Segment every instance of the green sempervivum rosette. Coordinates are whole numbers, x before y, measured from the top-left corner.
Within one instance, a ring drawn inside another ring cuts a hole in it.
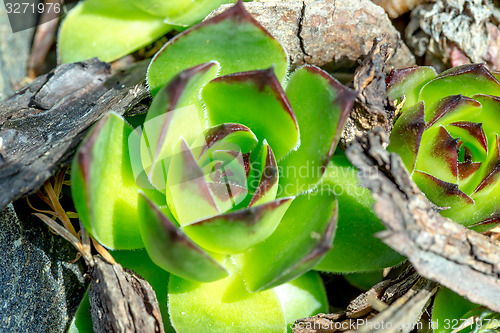
[[[452,68],[439,75],[430,67],[416,67],[393,71],[388,79],[388,96],[392,99],[400,99],[405,96],[404,106],[391,134],[391,143],[388,149],[399,154],[416,183],[431,201],[444,209],[441,214],[461,224],[480,230],[485,230],[493,227],[500,222],[500,138],[500,86],[498,73],[492,73],[483,64],[473,64]]]
[[[130,250],[144,248],[154,265],[170,273],[169,281],[164,281],[164,289],[168,288],[169,313],[162,313],[178,332],[240,332],[247,331],[284,332],[293,320],[327,310],[326,294],[318,273],[310,271],[331,249],[337,218],[337,200],[332,190],[322,180],[356,94],[344,87],[321,69],[309,65],[298,69],[287,78],[288,58],[284,50],[245,10],[241,1],[231,9],[180,34],[162,48],[151,62],[148,72],[148,83],[154,98],[142,126],[134,131],[118,114],[108,114],[92,129],[78,151],[73,164],[72,190],[76,208],[84,225],[95,239],[110,249]],[[155,281],[155,291],[162,293],[161,286]]]
[[[133,52],[153,42],[173,29],[180,29],[200,22],[203,18],[222,4],[234,2],[234,0],[86,0],[81,2],[70,11],[62,22],[58,38],[58,52],[59,60],[63,63],[79,61],[98,56],[102,61],[113,61]]]

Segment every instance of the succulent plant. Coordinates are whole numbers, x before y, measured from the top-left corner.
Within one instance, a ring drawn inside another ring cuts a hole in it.
[[[452,68],[438,75],[432,67],[415,67],[393,71],[388,79],[388,96],[393,100],[405,98],[401,113],[395,124],[390,137],[391,143],[388,149],[399,154],[417,185],[433,203],[444,208],[440,213],[461,224],[480,230],[492,228],[500,222],[500,141],[499,137],[500,125],[500,74],[489,71],[483,64],[473,64]]]
[[[58,53],[60,62],[65,63],[79,61],[98,56],[102,61],[113,61],[133,52],[149,44],[174,29],[183,29],[199,22],[208,14],[222,4],[234,2],[234,0],[204,0],[200,1],[190,0],[86,0],[81,2],[70,11],[62,23],[58,38]]]
[[[356,94],[343,86],[322,70],[312,66],[301,67],[287,78],[288,60],[286,52],[245,10],[241,1],[229,10],[178,35],[161,49],[151,62],[148,73],[148,83],[154,98],[141,129],[133,130],[121,116],[111,113],[102,118],[89,133],[76,154],[72,170],[72,190],[75,206],[85,227],[98,242],[111,249],[129,250],[144,248],[154,264],[171,274],[168,283],[169,313],[163,314],[179,332],[201,331],[208,332],[255,330],[281,333],[295,319],[326,310],[326,295],[318,273],[309,271],[323,258],[331,247],[336,226],[337,202],[334,192],[322,180]]]

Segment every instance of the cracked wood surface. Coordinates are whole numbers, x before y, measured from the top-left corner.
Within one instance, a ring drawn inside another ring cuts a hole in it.
[[[358,177],[362,185],[370,189],[376,201],[374,208],[376,213],[387,229],[378,235],[385,243],[403,255],[407,256],[419,274],[434,281],[438,282],[475,303],[480,304],[500,313],[500,242],[468,229],[438,214],[435,208],[426,198],[411,179],[399,156],[388,152],[382,147],[388,140],[386,133],[381,130],[372,132],[349,147],[346,152],[349,159],[359,170]]]
[[[286,46],[292,69],[304,64],[311,64],[332,71],[355,67],[371,50],[374,38],[385,34],[391,44],[390,51],[393,55],[388,64],[388,68],[410,66],[415,64],[415,59],[407,47],[402,41],[399,33],[393,26],[387,15],[381,7],[375,5],[369,0],[354,1],[348,0],[310,0],[306,1],[269,1],[244,3],[247,9],[281,44]],[[226,9],[231,5],[224,5],[210,14],[208,18],[213,17]]]
[[[74,150],[90,126],[109,110],[122,114],[150,95],[145,84],[146,61],[138,63],[127,69],[113,74],[108,64],[95,59],[60,66],[46,75],[41,76],[6,100],[0,103],[0,189],[0,211],[9,203],[27,194],[34,193],[63,164],[69,162]]]
[[[110,264],[104,260],[99,256],[94,256],[92,260],[90,273],[92,280],[89,291],[89,297],[93,327],[94,333],[106,333],[113,332],[126,333],[141,332],[164,333],[162,318],[161,314],[155,293],[149,283],[133,272],[123,268],[118,264]]]

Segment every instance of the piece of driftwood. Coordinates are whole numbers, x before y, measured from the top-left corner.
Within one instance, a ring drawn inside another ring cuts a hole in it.
[[[60,66],[46,75],[41,76],[0,104],[0,189],[0,211],[10,202],[25,195],[36,192],[41,185],[64,163],[68,163],[75,148],[89,127],[105,113],[112,111],[123,114],[149,95],[145,82],[145,74],[148,61],[141,62],[125,70],[113,74],[108,64],[95,59]]]
[[[399,298],[389,307],[368,321],[364,321],[362,325],[358,326],[356,332],[363,333],[373,333],[377,332],[392,333],[409,333],[416,327],[422,326],[418,322],[430,301],[431,297],[435,294],[438,288],[438,284],[424,278],[419,278],[406,294]]]
[[[92,280],[89,291],[89,297],[94,333],[108,333],[112,332],[127,333],[138,333],[143,332],[160,333],[164,332],[161,314],[155,293],[147,281],[143,279],[132,271],[123,269],[121,265],[108,263],[99,256],[94,256],[91,261],[90,273]]]
[[[395,279],[384,280],[356,298],[350,303],[345,311],[333,314],[321,314],[308,318],[298,320],[294,325],[293,333],[328,333],[349,331],[366,332],[410,332],[418,322],[431,297],[437,289],[437,283],[428,280],[419,276],[410,265]]]
[[[389,133],[392,129],[395,108],[387,97],[386,77],[385,72],[387,58],[390,58],[390,43],[387,36],[381,36],[374,39],[372,48],[368,54],[363,60],[363,64],[356,69],[353,82],[354,89],[358,92],[355,103],[347,121],[341,136],[340,145],[344,148],[348,146],[355,138],[362,135],[367,131],[376,127],[380,127]]]
[[[391,43],[392,52],[394,56],[389,60],[389,67],[404,67],[414,65],[415,59],[407,47],[402,41],[399,33],[393,26],[383,9],[368,0],[355,1],[347,0],[323,0],[317,1],[308,0],[304,1],[269,1],[244,3],[247,9],[287,50],[291,63],[292,68],[305,64],[312,64],[332,71],[355,67],[371,50],[374,38],[385,34]],[[207,17],[209,18],[227,9],[229,5],[223,5]]]
[[[409,175],[400,158],[397,154],[387,152],[383,147],[388,141],[387,134],[380,129],[369,133],[346,150],[347,157],[359,171],[358,176],[361,185],[370,189],[375,200],[374,210],[387,229],[378,235],[386,244],[407,257],[420,275],[440,283],[473,302],[483,305],[500,313],[500,242],[468,229],[440,215],[435,208],[420,191]]]

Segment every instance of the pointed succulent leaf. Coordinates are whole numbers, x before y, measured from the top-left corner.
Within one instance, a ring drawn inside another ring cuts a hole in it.
[[[337,202],[334,194],[328,190],[318,190],[298,196],[290,206],[275,232],[268,238],[243,254],[242,263],[242,271],[250,291],[259,291],[274,287],[293,279],[314,267],[324,256],[331,247],[336,225],[337,213]]]
[[[416,171],[413,175],[413,179],[418,186],[432,202],[441,207],[449,207],[461,205],[466,206],[474,205],[474,200],[460,189],[457,184],[443,181],[425,172]]]
[[[107,62],[116,60],[151,43],[171,30],[171,26],[165,23],[163,18],[155,16],[139,10],[128,1],[114,0],[85,0],[72,9],[63,21],[58,36],[58,53],[60,62],[65,63],[80,61],[95,57]]]
[[[457,121],[449,124],[446,128],[449,133],[454,137],[460,137],[460,140],[467,143],[463,148],[467,147],[470,156],[481,156],[486,157],[488,149],[487,144],[487,140],[481,123],[476,123],[468,121]]]
[[[175,25],[185,26],[194,24],[200,21],[212,11],[216,9],[222,4],[234,2],[230,0],[206,0],[190,1],[168,0],[129,0],[133,5],[142,11],[161,18],[170,24]]]
[[[300,130],[300,145],[297,150],[290,153],[283,160],[279,161],[279,165],[283,172],[280,178],[280,186],[283,190],[280,196],[288,196],[308,191],[314,188],[322,176],[339,140],[341,133],[356,96],[355,92],[346,88],[325,72],[315,67],[306,66],[297,70],[289,80],[286,91],[298,122]],[[274,151],[274,145],[270,143]],[[279,160],[279,154],[275,157]]]
[[[343,153],[337,151],[329,164],[320,186],[328,188],[335,193],[338,201],[338,216],[337,227],[331,248],[325,256],[315,267],[316,270],[340,273],[359,271],[369,271],[394,266],[406,259],[383,243],[375,234],[385,229],[382,223],[375,214],[373,210],[374,201],[369,190],[360,186],[357,176],[358,170],[351,164]],[[358,172],[370,172],[364,170]]]
[[[256,183],[258,184],[253,194],[249,204],[250,207],[265,203],[275,199],[278,190],[279,182],[279,172],[273,152],[265,139],[257,156],[257,163],[253,163],[252,166],[255,166],[257,174]]]
[[[239,123],[250,127],[260,141],[266,139],[272,148],[277,160],[282,157],[297,145],[299,137],[298,127],[294,113],[283,90],[272,69],[268,69],[227,75],[214,79],[203,88],[202,97],[206,104],[209,123],[215,125],[226,123]],[[279,132],[275,127],[279,123]]]
[[[217,206],[221,212],[227,211],[236,206],[246,198],[248,193],[247,184],[247,162],[245,162],[245,156],[238,152],[232,151],[214,151],[209,153],[214,160],[208,162],[203,168],[206,181],[210,189]]]
[[[172,156],[167,178],[167,203],[176,219],[181,226],[206,217],[217,215],[220,211],[213,197],[204,175],[203,171],[198,164],[192,152],[189,148],[185,140],[181,138],[174,151]]]
[[[247,291],[244,281],[237,273],[233,273],[230,277],[210,283],[201,283],[189,281],[171,274],[169,285],[169,309],[172,323],[177,332],[196,333],[202,331],[207,333],[232,332],[255,332],[284,333],[286,329],[285,317],[278,297],[273,290],[256,293],[251,293]]]
[[[436,126],[425,131],[422,137],[422,141],[430,143],[426,145],[422,145],[419,150],[419,157],[416,164],[416,170],[433,174],[433,176],[445,182],[454,183],[456,184],[458,180],[458,156],[457,152],[458,144],[458,139],[454,139],[444,127],[440,126]],[[436,168],[436,164],[441,167]]]
[[[215,77],[219,67],[216,62],[208,62],[183,71],[173,78],[166,86],[161,89],[153,101],[147,114],[143,127],[141,139],[141,156],[143,167],[146,171],[150,182],[158,189],[164,190],[171,156],[176,145],[181,136],[190,144],[205,130],[206,126],[199,98],[200,91],[207,82]]]
[[[90,311],[91,310],[89,301],[88,288],[84,295],[72,320],[68,329],[67,333],[93,333],[92,319]]]
[[[493,96],[481,94],[477,94],[472,96],[472,98],[481,104],[482,108],[481,112],[473,115],[476,116],[472,119],[474,122],[483,123],[483,128],[486,134],[489,134],[489,137],[494,136],[493,132],[494,133],[498,133],[498,128],[500,128],[500,96]]]
[[[194,243],[172,222],[173,216],[160,208],[141,193],[139,201],[139,207],[141,218],[140,231],[147,251],[152,261],[157,265],[171,273],[194,281],[209,282],[224,278],[229,273],[213,258],[209,254]]]
[[[287,332],[291,333],[293,324],[296,319],[310,317],[320,313],[327,313],[328,309],[328,302],[324,285],[321,277],[318,272],[313,271],[309,271],[296,279],[281,285],[273,289],[276,293],[281,303],[285,317],[285,321],[288,325]]]
[[[419,100],[424,100],[428,107],[445,97],[459,93],[467,96],[471,96],[475,94],[483,94],[496,96],[500,96],[500,83],[483,64],[475,64],[471,65],[465,65],[452,68],[442,73],[437,77],[427,83],[421,90],[419,96]]]
[[[221,253],[238,253],[243,251],[267,238],[273,233],[280,222],[283,216],[292,202],[293,198],[283,198],[260,205],[247,208],[217,216],[190,224],[182,227],[186,234],[198,244],[210,251]]]
[[[221,64],[221,75],[238,72],[256,70],[273,66],[277,77],[281,82],[285,77],[288,65],[288,58],[285,51],[280,45],[245,9],[242,1],[238,1],[232,8],[178,35],[168,43],[156,54],[151,63],[148,70],[147,80],[152,94],[156,95],[159,89],[180,71],[204,62],[215,60]]]
[[[500,173],[500,139],[498,133],[493,143],[490,152],[489,157],[486,161],[484,171],[484,176],[478,186],[474,189],[473,196],[475,197],[487,195],[495,188],[500,191],[499,181]]]
[[[460,319],[464,314],[473,309],[478,307],[478,305],[473,303],[458,295],[452,291],[444,287],[442,287],[438,292],[435,297],[432,309],[432,320],[435,324],[434,333],[450,333],[454,330],[453,325],[446,325],[445,323],[457,321],[455,322],[461,323]]]
[[[207,129],[203,135],[198,137],[198,138],[191,146],[195,155],[202,164],[210,155],[210,151],[221,150],[236,150],[244,154],[249,153],[257,146],[258,140],[254,133],[245,125],[234,123],[223,123]],[[237,150],[233,148],[237,146]]]
[[[224,4],[228,4],[236,2],[236,0],[199,0],[197,1],[191,1],[189,10],[183,11],[178,13],[174,17],[170,17],[165,20],[170,24],[174,24],[178,26],[186,27],[202,21],[205,17],[218,8]],[[162,2],[165,0],[156,0]],[[177,3],[180,1],[174,1]]]
[[[466,96],[460,95],[450,95],[452,96],[447,96],[441,99],[437,102],[433,104],[426,104],[425,116],[426,124],[426,129],[432,126],[443,125],[452,122],[462,120],[480,112],[481,104],[475,100]]]
[[[139,216],[137,210],[138,192],[139,188],[135,181],[130,162],[129,152],[127,144],[129,135],[133,135],[133,131],[118,114],[109,113],[96,124],[84,141],[77,152],[73,162],[71,182],[72,182],[71,190],[75,206],[82,222],[93,237],[106,247],[113,249],[131,249],[143,247],[142,241],[139,234]]]
[[[414,172],[416,160],[421,143],[422,135],[425,128],[424,113],[425,107],[423,102],[420,102],[406,109],[394,125],[393,129],[390,136],[390,144],[387,149],[388,151],[396,153],[400,155],[406,168],[412,173]]]
[[[423,85],[437,76],[437,74],[433,67],[423,67],[413,67],[401,69],[393,69],[387,79],[387,86],[388,90],[387,94],[391,101],[405,97],[405,102],[402,109],[403,112],[409,107],[418,102],[419,93]]]
[[[441,214],[478,231],[488,230],[500,222],[500,174],[497,139],[500,126],[500,84],[497,76],[481,64],[472,64],[453,68],[417,86],[418,98],[412,103],[406,103],[403,115],[396,120],[391,138],[392,142],[389,149],[401,155],[407,168],[412,173],[413,179],[430,200],[439,206],[446,207]],[[425,127],[418,145],[411,144],[406,140],[413,135],[404,129],[407,125],[408,119],[416,108],[424,112]],[[404,76],[394,81],[389,91],[403,91],[406,78]],[[407,71],[411,81],[411,73],[416,72],[415,68]]]

